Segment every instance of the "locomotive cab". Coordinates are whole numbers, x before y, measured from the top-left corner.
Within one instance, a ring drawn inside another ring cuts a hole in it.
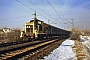
[[[24,26],[24,32],[25,33],[21,32],[21,36],[25,37],[30,38],[34,38],[32,39],[38,38],[39,35],[44,32],[44,30],[43,23],[44,25],[43,21],[39,20],[34,21],[34,20],[29,21],[31,22],[26,22]],[[25,36],[23,36],[23,35],[24,35]]]
[[[42,37],[46,35],[45,34],[44,29],[45,31],[44,26],[44,22],[40,20],[39,21],[36,17],[36,11],[34,15],[33,13],[34,17],[34,19],[29,22],[26,22],[24,25],[24,32],[25,33],[21,32],[21,36],[19,37],[24,37],[36,39],[39,38],[44,38]]]

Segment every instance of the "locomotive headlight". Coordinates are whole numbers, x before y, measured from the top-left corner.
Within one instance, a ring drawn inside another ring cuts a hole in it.
[[[30,28],[29,24],[28,26],[27,24],[26,28]]]
[[[28,26],[25,27],[28,28]]]

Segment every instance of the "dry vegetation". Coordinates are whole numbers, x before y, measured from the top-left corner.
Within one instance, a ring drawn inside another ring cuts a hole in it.
[[[76,40],[74,41],[75,45],[72,47],[74,52],[76,53],[76,60],[83,60],[86,56],[85,52],[83,51],[82,44],[80,41]]]
[[[72,29],[72,33],[70,39],[75,41],[74,42],[75,45],[72,47],[74,52],[76,53],[76,60],[83,60],[85,56],[85,55],[82,50],[82,42],[81,44],[80,39],[81,31],[78,29]]]
[[[90,29],[88,30],[84,30],[80,31],[79,29],[72,29],[71,40],[74,40],[74,44],[76,44],[72,47],[74,52],[76,53],[76,60],[84,60],[86,57],[87,56],[85,51],[83,51],[83,46],[81,41],[80,40],[80,35],[90,36]],[[90,57],[88,58],[89,60],[90,58]]]
[[[3,43],[12,42],[20,40],[20,30],[14,29],[16,30],[13,30],[7,33],[2,33],[0,37],[0,44]]]
[[[74,29],[72,29],[71,33],[72,31],[71,37],[70,35],[71,40],[80,40],[80,36],[79,38],[80,35],[90,36],[90,29],[80,30],[76,28]]]
[[[72,32],[70,38],[72,40],[80,40],[79,34],[80,36],[81,32],[79,29],[72,29]]]

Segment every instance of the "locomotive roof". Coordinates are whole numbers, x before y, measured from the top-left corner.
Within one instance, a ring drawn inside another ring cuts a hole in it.
[[[36,21],[40,21],[43,22],[43,21],[37,19]],[[35,20],[30,20],[30,22],[33,22]]]

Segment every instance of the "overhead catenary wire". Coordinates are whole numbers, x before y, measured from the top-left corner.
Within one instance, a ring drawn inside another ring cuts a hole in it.
[[[58,13],[48,0],[47,1],[50,6],[51,6],[58,16],[62,19]]]
[[[54,1],[54,2],[56,5],[59,11],[63,17],[67,22],[72,23],[70,22],[66,19],[65,18],[60,9],[57,4],[55,0]]]
[[[39,9],[50,17],[54,19],[53,17],[52,17],[48,14],[42,9],[39,7],[34,3],[30,0],[29,0],[32,4],[39,8]]]
[[[33,9],[21,2],[17,0],[15,0],[25,6],[33,11],[37,11],[35,10]],[[38,14],[49,20],[50,19],[46,17],[38,12],[37,12]]]

